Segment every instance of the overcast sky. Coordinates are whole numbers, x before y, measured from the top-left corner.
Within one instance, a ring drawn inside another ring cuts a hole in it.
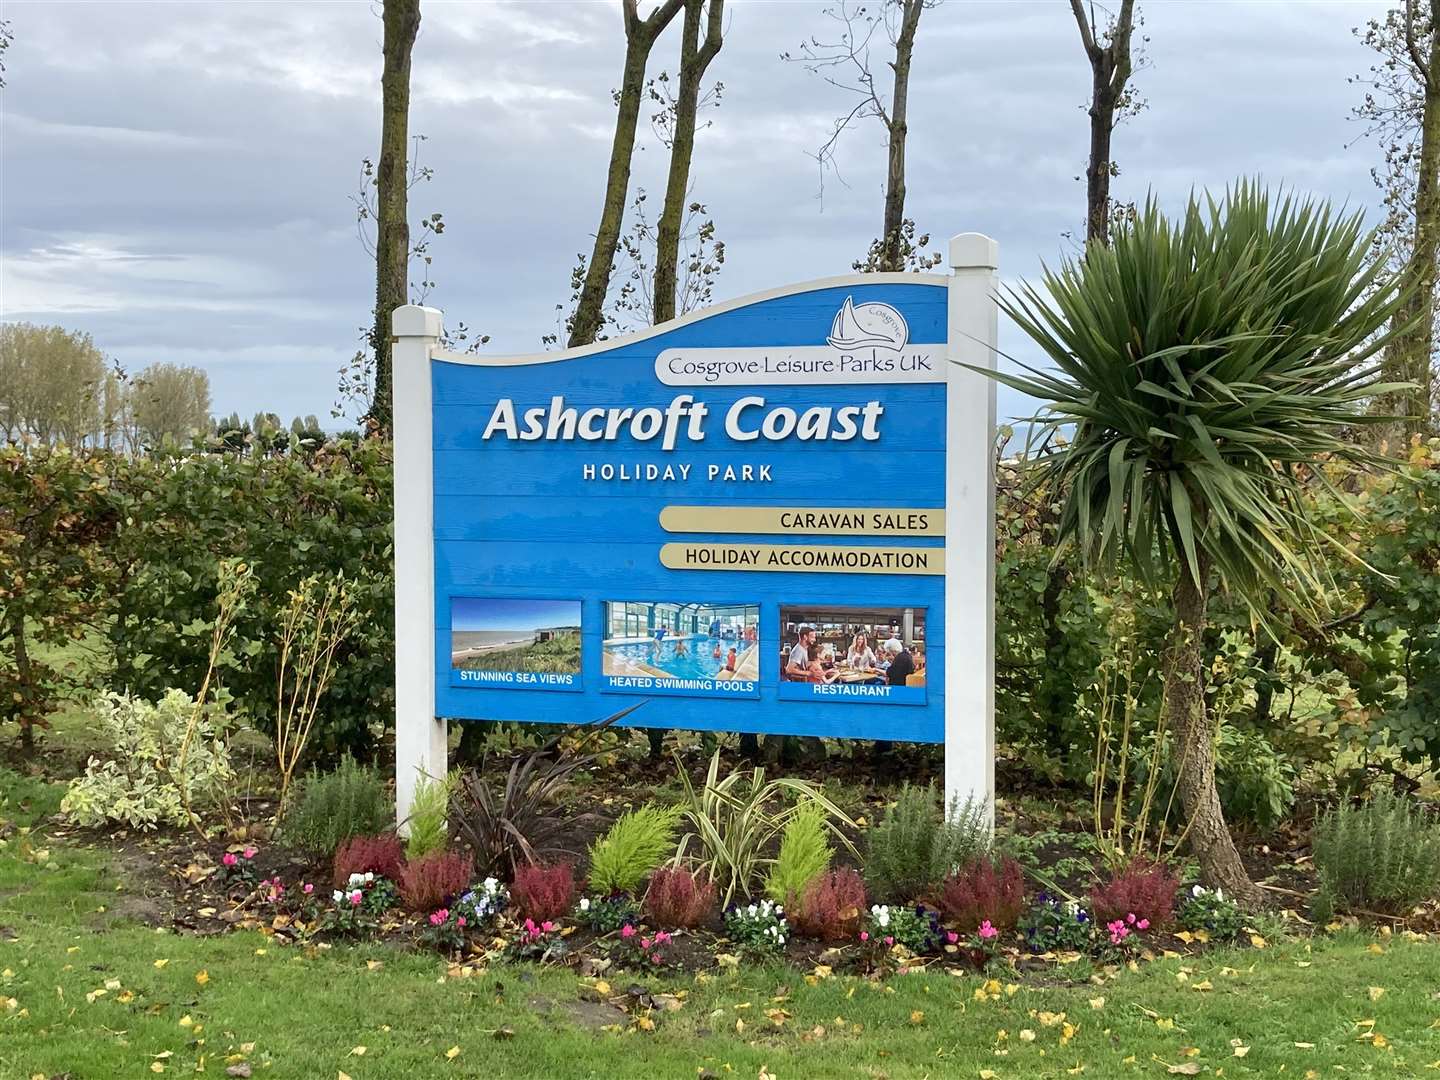
[[[95,3],[5,0],[15,38],[0,99],[0,316],[82,328],[130,371],[156,360],[202,365],[211,375],[215,411],[330,414],[339,366],[354,352],[373,299],[373,271],[357,239],[352,203],[362,158],[378,153],[381,26],[376,3]],[[491,351],[531,352],[554,327],[577,251],[589,251],[603,189],[623,47],[618,2],[423,3],[414,61],[411,125],[436,176],[412,194],[412,216],[441,211],[447,226],[434,248],[432,305],[492,336]],[[1346,81],[1371,61],[1351,31],[1385,4],[1152,0],[1142,5],[1148,65],[1133,80],[1149,107],[1115,134],[1118,197],[1154,192],[1171,205],[1193,187],[1219,187],[1238,175],[1256,175],[1361,207],[1379,203],[1368,172],[1378,156],[1349,114],[1361,91]],[[912,73],[907,213],[935,237],[980,230],[999,239],[1005,279],[1028,277],[1072,247],[1063,237],[1083,220],[1088,66],[1064,0],[948,1],[922,17]],[[828,177],[821,201],[814,153],[848,99],[779,54],[828,29],[821,0],[731,1],[725,46],[710,72],[726,89],[696,147],[693,196],[707,203],[729,252],[715,299],[845,271],[879,230],[884,142],[878,123],[855,130],[839,151],[843,183]],[[664,153],[648,130],[631,185],[663,191]],[[651,72],[676,68],[678,21],[652,54]],[[1025,351],[1008,327],[1001,347]]]

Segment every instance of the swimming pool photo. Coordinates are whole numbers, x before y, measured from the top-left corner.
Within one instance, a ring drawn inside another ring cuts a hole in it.
[[[687,602],[613,601],[606,603],[606,636],[603,642],[603,673],[608,676],[644,676],[679,679],[758,680],[759,605],[731,605]]]

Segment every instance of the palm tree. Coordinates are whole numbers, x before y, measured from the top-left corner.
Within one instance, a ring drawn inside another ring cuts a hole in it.
[[[1165,657],[1165,717],[1179,755],[1178,792],[1189,822],[1187,838],[1207,881],[1252,904],[1259,900],[1225,824],[1215,784],[1213,746],[1218,718],[1206,715],[1202,645],[1208,595],[1217,587],[1238,594],[1263,628],[1277,596],[1309,620],[1318,619],[1329,579],[1325,556],[1335,544],[1307,515],[1306,484],[1330,484],[1333,467],[1374,464],[1374,457],[1346,432],[1366,420],[1362,403],[1393,388],[1380,383],[1376,356],[1397,329],[1390,324],[1403,292],[1376,257],[1359,215],[1336,215],[1327,204],[1272,196],[1254,184],[1241,182],[1220,201],[1191,197],[1182,218],[1171,222],[1151,199],[1136,219],[1119,229],[1110,248],[1092,244],[1081,257],[1044,273],[1041,287],[1009,290],[1000,305],[1044,351],[1057,371],[1022,366],[1029,374],[994,377],[1047,403],[1036,421],[1069,442],[1043,462],[1039,480],[1061,495],[1058,554],[1073,544],[1088,567],[1124,563],[1142,583],[1170,594],[1174,618]]]

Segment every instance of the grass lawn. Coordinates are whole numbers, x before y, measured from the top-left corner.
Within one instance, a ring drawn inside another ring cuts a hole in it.
[[[684,997],[678,1010],[623,1015],[582,999],[594,983],[565,970],[499,965],[469,977],[454,977],[440,958],[375,944],[306,950],[245,931],[206,939],[158,931],[117,917],[127,890],[123,867],[111,867],[102,851],[61,848],[13,831],[0,855],[0,1077],[100,1078],[195,1073],[307,1078],[474,1077],[746,1077],[1020,1077],[1202,1075],[1248,1076],[1429,1075],[1440,1063],[1440,942],[1350,933],[1156,962],[1077,985],[1063,985],[1078,969],[1021,979],[1001,973],[994,983],[937,969],[876,982],[848,977],[807,978],[793,970],[744,967],[702,976],[644,977],[647,989]],[[0,772],[0,819],[22,826],[53,811],[59,789]],[[607,972],[612,997],[622,995],[633,980]]]

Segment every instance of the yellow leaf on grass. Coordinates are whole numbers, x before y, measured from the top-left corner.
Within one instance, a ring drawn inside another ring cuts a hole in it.
[[[1166,1067],[1169,1074],[1188,1075],[1192,1076],[1197,1075],[1201,1072],[1201,1064],[1192,1061],[1176,1065],[1170,1065]]]
[[[1048,1027],[1055,1026],[1062,1023],[1065,1019],[1066,1015],[1064,1012],[1056,1013],[1045,1011],[1038,1012],[1037,1018],[1042,1026]]]
[[[203,969],[195,974],[195,980],[199,985],[204,986],[211,980],[207,969]]]
[[[1192,985],[1192,989],[1199,991],[1208,991],[1214,989],[1212,984],[1208,979]]]
[[[1263,949],[1267,947],[1267,943],[1266,939],[1258,934],[1251,933],[1250,938],[1250,942],[1252,946],[1258,949]]]
[[[1104,996],[1089,999],[1089,1005],[1094,1010],[1098,1010],[1103,1008],[1106,1000]]]
[[[978,1074],[979,1080],[994,1080],[998,1076],[993,1070],[987,1069],[981,1069]]]
[[[1367,946],[1367,951],[1372,954],[1379,955],[1383,955],[1384,949],[1378,944],[1372,943]]]
[[[154,960],[153,966],[157,969],[163,969],[168,964],[169,960],[165,958]]]
[[[913,1010],[910,1015],[909,1022],[913,1025],[918,1025],[923,1024],[925,1017],[925,1013],[921,1010]]]
[[[453,1060],[461,1054],[461,1048],[457,1045],[447,1050],[445,1054],[446,1059]]]
[[[1384,988],[1377,986],[1371,986],[1367,988],[1370,1001],[1377,1001],[1386,992]]]
[[[194,1021],[190,1015],[186,1014],[181,1017],[178,1022],[179,1026],[186,1028],[193,1026]]]
[[[337,1076],[337,1080],[353,1080],[348,1074],[343,1071],[339,1071]]]
[[[154,1073],[162,1073],[165,1071],[165,1067],[163,1063],[159,1061],[153,1061],[150,1066],[150,1070]]]
[[[364,1056],[367,1051],[367,1047],[363,1045],[359,1045],[352,1048],[350,1052],[350,1056]]]
[[[1030,1029],[1022,1029],[1019,1033],[1019,1038],[1025,1042],[1033,1042],[1036,1037],[1036,1033]]]
[[[597,981],[594,988],[595,988],[596,992],[602,995],[609,995],[612,989],[609,983],[603,979]]]

